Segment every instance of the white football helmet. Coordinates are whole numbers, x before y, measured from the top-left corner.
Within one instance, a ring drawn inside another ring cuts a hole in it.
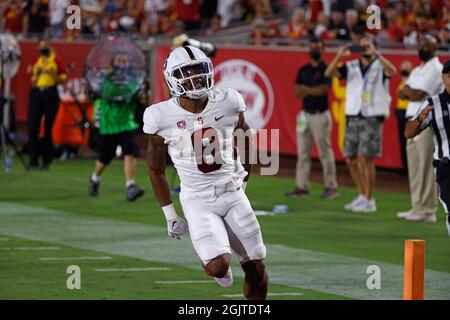
[[[165,62],[164,67],[164,75],[171,94],[173,96],[180,96],[187,97],[191,99],[200,99],[206,96],[208,91],[214,86],[213,71],[212,61],[198,48],[191,46],[177,47],[170,53]]]

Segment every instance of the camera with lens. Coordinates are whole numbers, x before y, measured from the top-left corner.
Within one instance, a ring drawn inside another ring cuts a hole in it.
[[[211,58],[215,57],[217,50],[216,46],[211,43],[207,42],[205,42],[190,38],[185,34],[181,34],[173,39],[173,47],[187,46],[187,45],[195,47],[201,50],[210,58]]]

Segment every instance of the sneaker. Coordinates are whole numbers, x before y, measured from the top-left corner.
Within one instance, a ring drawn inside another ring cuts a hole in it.
[[[376,204],[374,199],[369,200],[365,198],[365,199],[353,207],[352,212],[359,212],[363,213],[376,212],[377,210]]]
[[[214,278],[217,283],[222,287],[226,288],[231,286],[233,283],[233,277],[231,267],[228,270],[227,274],[222,278]]]
[[[365,199],[365,197],[361,195],[358,195],[358,197],[354,198],[351,203],[345,205],[344,208],[345,210],[352,211],[353,207],[354,207],[359,204],[359,203]]]
[[[92,178],[89,179],[88,192],[89,196],[93,197],[97,197],[98,195],[98,191],[100,183],[99,181],[95,182]]]
[[[437,221],[437,217],[436,214],[428,214],[424,215],[416,213],[411,213],[410,215],[405,218],[405,220],[409,221],[418,222],[433,222],[433,223]]]
[[[303,198],[309,196],[310,193],[309,190],[297,188],[295,190],[284,194],[287,195],[285,196],[292,197]]]
[[[338,197],[339,195],[337,189],[331,188],[325,188],[325,189],[321,195],[320,197],[324,199],[334,199]]]
[[[144,190],[140,188],[134,184],[130,184],[126,189],[126,193],[127,201],[131,202],[142,196],[144,194]]]
[[[409,210],[407,211],[398,212],[396,216],[398,217],[396,218],[404,219],[406,218],[414,212],[411,210]]]

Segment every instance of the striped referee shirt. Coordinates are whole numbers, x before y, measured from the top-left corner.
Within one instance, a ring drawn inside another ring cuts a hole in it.
[[[423,103],[414,117],[413,120],[417,119],[421,111],[430,105],[434,107],[432,111],[427,116],[423,121],[421,125],[422,130],[430,126],[431,126],[434,132],[433,140],[434,142],[434,154],[433,156],[434,160],[441,160],[444,158],[450,158],[450,94],[445,90],[441,94],[430,97]]]

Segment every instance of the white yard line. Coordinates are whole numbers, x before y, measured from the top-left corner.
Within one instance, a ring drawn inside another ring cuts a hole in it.
[[[290,292],[274,293],[270,293],[270,292],[266,295],[271,297],[286,296],[302,296],[305,294],[298,292]],[[224,294],[223,297],[232,298],[236,297],[240,297],[242,298],[244,297],[242,293],[238,293],[236,294]]]
[[[171,241],[167,238],[165,226],[159,227],[67,212],[4,202],[0,202],[0,235],[16,237],[94,251],[99,253],[137,258],[143,260],[184,267],[198,271],[202,270],[188,235],[179,241]],[[283,245],[266,243],[267,253],[266,263],[271,283],[284,285],[295,288],[306,289],[357,299],[403,299],[403,265],[361,258],[290,247]],[[450,272],[425,269],[425,299],[450,299]],[[371,265],[378,265],[381,271],[381,290],[369,290],[366,285],[368,276],[367,267]],[[242,272],[234,259],[233,270],[235,277],[243,277]]]
[[[198,284],[211,283],[215,283],[215,281],[211,280],[180,280],[178,281],[155,281],[156,284],[165,284],[169,285],[182,284]]]
[[[98,268],[94,269],[95,271],[100,272],[135,272],[154,271],[168,271],[172,269],[165,267],[149,267],[147,268]]]
[[[45,251],[58,250],[62,249],[59,247],[0,247],[0,251],[41,251]]]
[[[86,256],[82,257],[45,257],[39,258],[39,260],[44,261],[58,261],[85,260],[111,260],[112,258],[108,256]]]

